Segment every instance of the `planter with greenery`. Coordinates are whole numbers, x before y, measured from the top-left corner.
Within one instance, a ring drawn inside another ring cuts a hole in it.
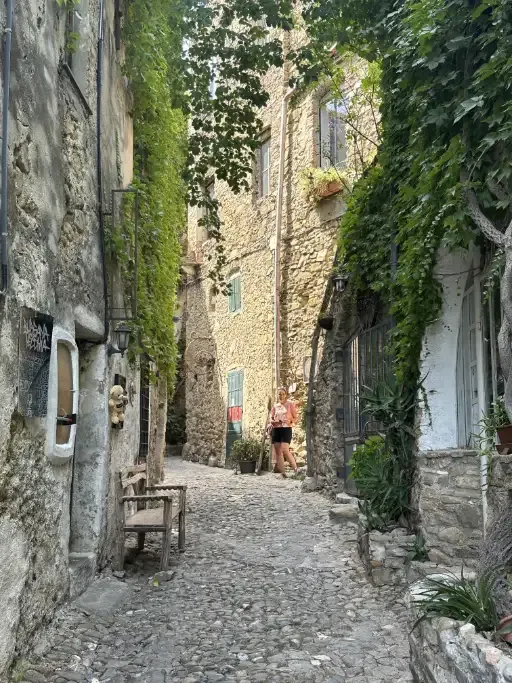
[[[254,473],[256,468],[256,464],[259,458],[261,447],[261,443],[257,439],[251,438],[242,438],[242,439],[235,441],[232,447],[231,453],[233,460],[238,462],[241,474]]]
[[[512,452],[512,426],[505,407],[504,399],[501,397],[492,403],[488,413],[479,421],[480,433],[476,438],[482,454],[487,456],[490,467],[495,449],[501,454],[506,454]]]
[[[321,328],[329,331],[333,329],[334,323],[334,317],[326,313],[321,313],[318,319],[318,323]]]
[[[308,201],[312,203],[316,203],[327,197],[340,193],[348,194],[351,190],[351,184],[346,174],[335,167],[331,167],[327,169],[312,167],[308,167],[301,172],[301,188]]]

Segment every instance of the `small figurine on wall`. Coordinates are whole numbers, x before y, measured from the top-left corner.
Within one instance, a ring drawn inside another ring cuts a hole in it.
[[[110,392],[109,409],[111,422],[112,426],[122,428],[125,419],[124,410],[125,407],[128,402],[128,398],[124,392],[124,388],[120,385],[114,385]]]

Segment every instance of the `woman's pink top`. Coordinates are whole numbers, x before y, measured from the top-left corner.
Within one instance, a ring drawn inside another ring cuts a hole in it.
[[[290,401],[287,401],[283,404],[279,402],[272,407],[271,414],[271,422],[281,422],[280,427],[291,427],[296,423],[297,413],[295,404]]]

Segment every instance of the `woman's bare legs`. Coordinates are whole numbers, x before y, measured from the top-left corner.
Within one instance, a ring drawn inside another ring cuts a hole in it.
[[[292,468],[295,473],[297,470],[297,465],[293,455],[292,454],[289,449],[289,444],[287,443],[283,443],[281,444],[282,448],[283,464],[284,464],[284,459],[286,459]]]
[[[283,444],[279,443],[274,444],[276,459],[276,468],[277,472],[283,476],[287,476],[285,474],[285,466],[283,454],[282,449]]]

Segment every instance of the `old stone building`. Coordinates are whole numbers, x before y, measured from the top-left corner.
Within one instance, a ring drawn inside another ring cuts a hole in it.
[[[4,613],[0,628],[0,680],[14,657],[23,655],[40,626],[51,618],[58,603],[80,592],[110,557],[114,531],[114,476],[124,464],[135,462],[140,449],[147,455],[151,432],[149,382],[110,344],[116,342],[116,326],[125,317],[121,284],[106,290],[109,260],[105,250],[104,233],[112,212],[112,191],[126,187],[132,180],[133,138],[130,95],[122,71],[119,5],[112,0],[83,0],[71,9],[53,0],[42,2],[14,2],[11,18],[2,8],[1,25],[12,42],[4,41],[2,90],[9,109],[3,112],[2,217],[1,231],[2,285],[0,303],[0,599]],[[112,429],[108,403],[113,384],[122,384],[128,398],[123,429]]]
[[[500,369],[497,338],[500,324],[499,292],[491,290],[484,295],[484,287],[490,268],[489,254],[473,246],[467,250],[441,251],[436,272],[443,288],[443,305],[438,321],[429,327],[423,341],[421,372],[428,405],[423,402],[417,417],[417,477],[413,500],[417,515],[418,529],[422,532],[431,562],[450,567],[476,564],[485,527],[491,528],[506,488],[509,456],[481,452],[482,417],[489,413],[489,405],[500,396],[503,381]],[[315,474],[320,477],[320,485],[355,492],[355,485],[350,476],[350,461],[355,448],[379,429],[362,410],[361,397],[365,389],[390,371],[389,341],[394,322],[386,313],[386,302],[379,302],[377,296],[353,298],[348,280],[342,293],[333,292],[329,306],[334,321],[332,329],[324,333],[324,343],[315,384],[312,453]]]
[[[272,69],[262,80],[271,98],[262,114],[263,128],[260,147],[255,159],[251,191],[237,196],[212,176],[205,179],[205,191],[213,193],[219,203],[227,260],[225,275],[230,285],[230,295],[215,294],[207,275],[210,267],[208,256],[215,246],[206,229],[199,223],[204,210],[191,208],[189,212],[188,241],[188,275],[186,283],[186,346],[184,357],[186,376],[187,431],[186,457],[206,463],[211,458],[223,464],[233,440],[243,435],[260,437],[267,417],[267,406],[278,385],[292,386],[300,414],[305,399],[311,351],[311,336],[319,314],[326,284],[332,274],[339,218],[344,210],[344,182],[357,174],[351,140],[344,121],[346,101],[358,83],[359,71],[346,81],[338,94],[326,85],[306,94],[289,92],[289,69],[287,63],[283,69]],[[302,460],[305,456],[304,433],[299,423],[292,445]],[[322,189],[314,183],[317,176],[324,177]]]

